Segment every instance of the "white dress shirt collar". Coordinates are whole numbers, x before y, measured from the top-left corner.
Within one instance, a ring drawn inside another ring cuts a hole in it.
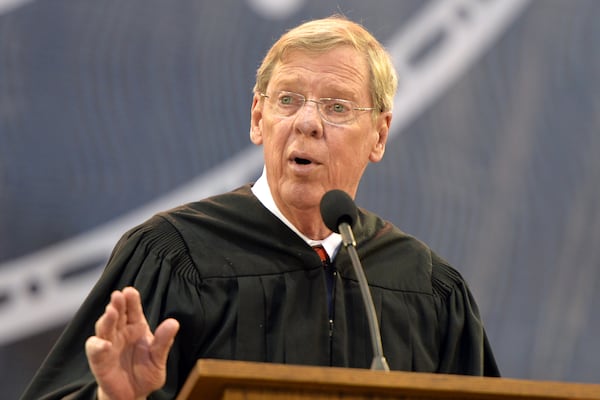
[[[300,232],[281,212],[275,203],[268,184],[265,167],[263,169],[263,173],[252,187],[252,192],[265,207],[291,229],[309,245],[311,246],[322,245],[332,262],[342,242],[341,234],[333,233],[324,239],[320,240],[314,240],[309,238]]]

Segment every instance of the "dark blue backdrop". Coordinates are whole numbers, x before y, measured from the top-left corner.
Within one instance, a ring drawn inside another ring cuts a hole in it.
[[[433,32],[430,47],[422,46],[439,69],[417,62],[400,65],[400,92],[424,100],[421,108],[401,117],[410,104],[402,98],[396,104],[397,122],[404,124],[389,142],[384,161],[369,168],[356,200],[431,245],[465,275],[476,295],[503,374],[518,378],[600,382],[600,318],[596,307],[600,302],[600,157],[600,2],[590,0],[511,1],[523,4],[480,52],[446,83],[426,96],[428,84],[447,72],[453,62],[476,51],[468,41],[479,35],[476,24],[484,18],[491,27],[497,16],[489,10],[505,0],[449,2],[454,23],[437,24],[428,16],[440,4],[434,1],[284,1],[38,0],[0,9],[0,318],[5,332],[0,347],[0,383],[7,398],[18,397],[67,320],[66,316],[41,322],[44,314],[57,307],[55,302],[38,301],[71,289],[49,285],[44,271],[58,274],[63,252],[78,247],[67,242],[121,217],[204,176],[213,184],[221,166],[228,166],[235,155],[247,175],[232,172],[231,186],[260,173],[254,157],[247,157],[250,101],[255,70],[268,46],[286,29],[306,19],[341,12],[362,23],[389,47],[410,39],[417,23]],[[98,274],[97,254],[77,262],[83,271]],[[436,58],[456,38],[462,50]],[[23,299],[37,305],[23,308],[22,319],[11,316]]]

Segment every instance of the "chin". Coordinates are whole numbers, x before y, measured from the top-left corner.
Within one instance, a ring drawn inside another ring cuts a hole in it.
[[[287,204],[291,204],[298,208],[308,208],[320,205],[321,198],[325,194],[326,190],[320,185],[316,186],[313,184],[294,184],[293,186],[282,192],[284,198]]]

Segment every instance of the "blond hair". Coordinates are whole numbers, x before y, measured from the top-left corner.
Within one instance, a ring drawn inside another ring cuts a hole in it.
[[[330,17],[306,22],[288,31],[275,42],[266,55],[257,71],[255,85],[253,89],[254,93],[265,93],[275,67],[284,57],[286,52],[292,50],[303,50],[309,52],[325,52],[337,47],[347,45],[352,47],[365,57],[370,72],[370,88],[373,107],[380,112],[391,111],[397,86],[397,76],[391,58],[380,42],[362,26],[342,16],[337,15]]]

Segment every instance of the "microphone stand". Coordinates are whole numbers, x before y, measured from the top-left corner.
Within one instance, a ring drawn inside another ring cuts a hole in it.
[[[360,290],[368,319],[370,333],[374,357],[370,368],[371,370],[390,371],[389,366],[383,354],[380,331],[372,298],[365,275],[360,262],[356,248],[356,242],[350,225],[346,222],[339,223],[339,231],[342,237],[342,243],[348,250],[354,271],[359,283]]]

